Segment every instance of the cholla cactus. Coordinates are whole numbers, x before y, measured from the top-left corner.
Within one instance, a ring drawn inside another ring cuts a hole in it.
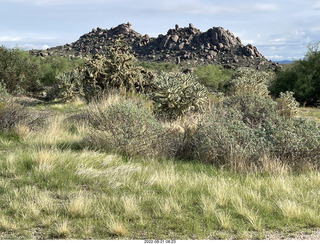
[[[56,86],[54,90],[55,94],[53,95],[56,97],[61,98],[66,101],[74,99],[75,97],[79,97],[84,95],[83,92],[82,84],[84,77],[83,73],[78,70],[71,70],[73,71],[69,71],[61,73],[56,77],[57,82]]]
[[[236,95],[247,95],[252,94],[259,95],[265,97],[269,96],[269,92],[268,88],[270,80],[272,79],[272,75],[269,73],[255,70],[247,68],[241,68],[239,69],[238,70],[238,76],[234,79],[231,82],[232,90],[235,96]]]
[[[107,56],[97,54],[93,56],[93,59],[88,61],[83,69],[85,75],[84,84],[84,90],[87,100],[91,100],[92,98],[96,98],[99,94],[107,91],[111,88],[116,88],[122,90],[134,92],[135,91],[143,91],[146,82],[142,74],[142,70],[134,65],[134,56],[129,52],[130,48],[118,38],[109,49]]]
[[[150,94],[150,98],[155,102],[155,108],[156,112],[163,113],[171,117],[175,117],[180,115],[192,109],[199,109],[203,103],[207,101],[208,93],[207,89],[202,85],[196,81],[195,77],[190,74],[176,73],[162,73],[156,77],[153,86],[155,87],[155,91]]]
[[[280,114],[288,117],[292,117],[292,116],[297,114],[299,105],[300,105],[299,102],[297,102],[293,95],[294,95],[294,93],[290,91],[286,91],[285,93],[281,92],[280,95],[281,96],[277,99],[278,107],[277,105],[279,112],[280,110]]]

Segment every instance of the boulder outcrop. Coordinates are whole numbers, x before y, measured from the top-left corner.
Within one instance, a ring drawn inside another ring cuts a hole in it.
[[[234,36],[230,31],[220,27],[213,27],[205,32],[202,32],[191,24],[187,27],[182,28],[175,24],[175,29],[169,29],[165,35],[160,34],[157,38],[152,38],[147,35],[142,35],[132,29],[130,22],[108,29],[97,28],[88,33],[83,35],[75,42],[61,46],[50,48],[46,50],[31,50],[30,52],[35,55],[45,56],[52,55],[57,55],[73,57],[84,57],[98,53],[105,53],[114,39],[121,37],[132,47],[132,51],[136,58],[141,61],[178,62],[185,62],[191,64],[202,64],[211,63],[223,65],[230,68],[242,66],[251,67],[264,70],[269,69],[275,69],[278,65],[265,59],[263,55],[259,53],[256,47],[250,44],[244,46],[239,38]]]

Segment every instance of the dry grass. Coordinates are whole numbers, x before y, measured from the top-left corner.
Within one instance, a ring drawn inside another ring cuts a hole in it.
[[[108,230],[110,234],[122,237],[126,236],[128,233],[128,232],[124,224],[124,223],[121,222],[115,219],[115,217],[113,215],[109,214],[107,222],[107,230]]]
[[[55,228],[57,237],[62,238],[67,238],[70,234],[71,232],[69,226],[69,222],[66,220],[65,220],[59,224],[57,224],[56,229]]]
[[[79,192],[79,193],[72,197],[66,207],[67,212],[71,214],[73,216],[79,216],[84,217],[88,215],[90,211],[92,202],[92,200],[88,198],[90,197],[85,196],[83,192]]]
[[[139,206],[140,201],[141,203],[141,198],[137,198],[136,196],[123,196],[122,199],[124,210],[126,214],[129,218],[138,218],[142,216],[140,207]]]
[[[215,214],[216,217],[218,221],[221,228],[225,230],[229,230],[232,229],[232,219],[230,214],[225,212],[219,211],[218,210]]]
[[[283,216],[289,218],[299,218],[303,216],[304,215],[304,211],[302,207],[299,203],[296,202],[291,200],[286,199],[284,200],[278,200],[276,204],[280,211]]]
[[[13,231],[17,229],[18,228],[17,225],[8,220],[8,218],[3,216],[1,216],[0,219],[0,231]]]
[[[201,195],[200,200],[203,213],[206,216],[210,216],[215,214],[217,210],[217,205],[216,201],[212,198],[205,195]]]

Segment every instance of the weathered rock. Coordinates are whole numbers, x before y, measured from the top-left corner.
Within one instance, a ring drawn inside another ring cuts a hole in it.
[[[239,38],[234,36],[231,32],[220,27],[211,27],[207,32],[202,32],[190,23],[188,27],[182,28],[176,25],[174,29],[169,29],[166,35],[161,34],[156,38],[152,38],[147,35],[143,36],[131,29],[131,23],[118,25],[117,27],[107,29],[97,28],[88,33],[83,35],[75,42],[67,45],[50,48],[46,50],[34,50],[30,51],[31,54],[40,56],[55,55],[62,55],[67,57],[71,55],[78,57],[88,56],[94,53],[105,53],[113,40],[120,37],[128,43],[132,48],[132,52],[138,60],[149,61],[181,62],[184,60],[189,62],[201,64],[204,63],[227,64],[233,66],[251,66],[262,69],[266,69],[270,68],[274,69],[278,66],[267,60],[258,52],[257,48],[251,45],[244,46]]]

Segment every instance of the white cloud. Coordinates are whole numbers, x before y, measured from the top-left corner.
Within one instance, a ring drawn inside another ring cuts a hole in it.
[[[284,58],[284,56],[274,55],[270,55],[272,56],[265,56],[267,59],[272,60],[283,60]]]
[[[278,9],[277,5],[273,4],[255,4],[253,8],[253,10],[260,11],[274,11],[278,10]]]
[[[44,50],[48,48],[50,48],[50,46],[46,44],[38,44],[40,45],[34,44],[23,44],[19,45],[16,45],[20,48],[29,50],[32,49],[37,49]]]
[[[3,42],[13,42],[22,40],[22,38],[20,37],[4,36],[0,36],[0,41]]]

